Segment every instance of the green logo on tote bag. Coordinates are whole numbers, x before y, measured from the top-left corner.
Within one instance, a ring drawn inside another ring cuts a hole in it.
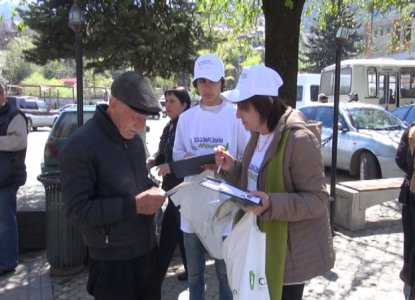
[[[249,281],[251,290],[254,290],[255,284],[255,273],[251,270],[249,273]]]

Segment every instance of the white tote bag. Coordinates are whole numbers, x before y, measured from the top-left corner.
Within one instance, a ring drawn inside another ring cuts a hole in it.
[[[266,241],[266,234],[260,231],[256,223],[256,215],[250,212],[245,214],[239,222],[235,226],[224,242],[222,251],[226,265],[229,284],[232,291],[234,300],[270,300],[265,271]]]

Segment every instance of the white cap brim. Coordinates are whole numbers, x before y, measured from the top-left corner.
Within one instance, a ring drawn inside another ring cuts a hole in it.
[[[216,75],[211,73],[208,73],[204,74],[200,74],[192,80],[192,83],[196,81],[198,79],[202,78],[207,79],[213,82],[219,82],[223,76],[221,75]]]
[[[224,100],[231,102],[240,102],[250,98],[255,95],[254,94],[241,91],[237,89],[233,89],[235,90],[232,90],[221,93],[221,98]]]

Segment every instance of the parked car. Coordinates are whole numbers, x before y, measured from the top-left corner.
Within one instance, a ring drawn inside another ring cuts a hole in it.
[[[415,104],[408,104],[410,105],[406,105],[399,107],[392,111],[392,113],[402,121],[403,121],[405,125],[409,125],[413,122],[415,121]]]
[[[54,171],[59,171],[57,158],[60,150],[66,141],[74,131],[78,128],[77,111],[77,107],[70,107],[61,112],[57,120],[51,130],[45,145],[43,162],[41,164],[41,171],[42,173]],[[85,124],[88,120],[92,118],[94,114],[96,109],[96,105],[85,105],[83,108],[83,123]],[[147,126],[146,130],[149,132],[150,128]]]
[[[38,127],[49,126],[47,127],[52,127],[56,120],[59,114],[50,110],[48,106],[44,101],[32,96],[6,96],[6,101],[19,109],[26,115],[28,122],[28,131],[30,132],[31,130],[36,131]]]
[[[59,108],[55,110],[52,111],[59,114],[68,108],[73,107],[77,107],[77,104],[73,104],[74,103],[70,104],[66,104]]]
[[[166,118],[167,117],[165,105],[166,103],[165,99],[160,99],[159,101],[162,107],[162,114],[163,118]]]
[[[382,178],[403,177],[403,173],[397,166],[395,162],[395,157],[398,145],[405,127],[401,120],[380,106],[356,102],[352,103],[339,103],[338,143],[337,169],[348,170],[352,176],[360,175],[360,180]],[[309,120],[314,120],[321,121],[323,126],[321,135],[322,143],[322,155],[325,166],[331,166],[332,150],[333,117],[334,113],[333,103],[301,107],[300,110]]]
[[[150,115],[146,118],[156,119],[155,120],[161,119],[160,118],[163,114],[164,113],[160,112],[156,115]]]

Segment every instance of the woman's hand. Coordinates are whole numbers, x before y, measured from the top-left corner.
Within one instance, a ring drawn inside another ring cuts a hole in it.
[[[255,205],[249,208],[244,210],[246,212],[252,212],[257,215],[259,215],[261,214],[270,208],[271,206],[270,198],[268,194],[264,192],[258,191],[253,191],[249,193],[252,195],[257,196],[261,198],[263,206]]]
[[[236,163],[234,158],[230,155],[228,151],[225,151],[225,149],[223,146],[219,146],[213,149],[213,150],[215,154],[215,158],[216,166],[217,167],[221,166],[221,169],[227,172],[231,172],[234,168]]]
[[[217,165],[215,164],[204,164],[200,166],[200,167],[204,169],[208,169],[216,173],[215,174],[216,176],[217,169]]]
[[[146,160],[147,169],[149,170],[150,169],[153,167],[154,167],[155,163],[155,161],[154,157],[148,157]]]
[[[166,175],[171,173],[170,167],[168,163],[160,165],[158,167],[158,175],[160,176],[164,176],[162,177],[166,176]]]

